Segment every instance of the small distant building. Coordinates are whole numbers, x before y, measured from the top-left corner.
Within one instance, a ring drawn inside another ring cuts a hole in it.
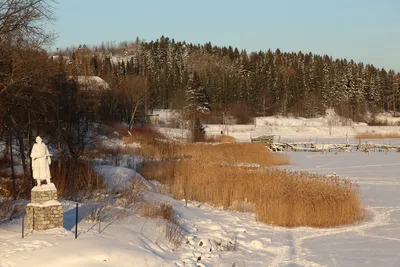
[[[105,93],[110,92],[110,87],[108,83],[101,78],[97,76],[68,76],[69,81],[74,82],[77,86],[78,92],[78,96],[80,100],[86,107],[88,111],[91,111],[91,115],[93,119],[98,118],[98,113],[100,112],[101,100]],[[110,116],[114,116],[117,114],[110,114]]]
[[[110,87],[108,83],[98,76],[69,76],[68,78],[75,81],[79,86],[79,88],[83,91],[98,91],[98,92],[111,90],[110,89]]]

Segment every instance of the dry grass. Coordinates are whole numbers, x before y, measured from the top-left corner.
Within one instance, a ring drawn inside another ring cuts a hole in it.
[[[129,135],[128,131],[128,127],[120,124],[113,124],[111,127],[121,136],[125,136]]]
[[[263,144],[253,143],[223,143],[219,144],[206,145],[202,144],[185,144],[183,147],[183,154],[194,160],[199,160],[205,162],[213,162],[236,163],[254,163],[262,166],[285,165],[290,163],[286,157],[276,155],[270,152]]]
[[[254,163],[261,166],[284,165],[290,163],[287,157],[274,155],[262,144],[248,143],[231,143],[210,145],[204,144],[188,143],[186,144],[180,144],[179,154],[173,156],[175,157],[188,158],[201,163],[202,165],[212,163],[219,162],[228,166],[240,164],[244,166],[247,166],[242,163]],[[152,161],[145,163],[139,172],[144,177],[150,180],[156,180],[163,184],[171,186],[174,184],[175,176],[175,172],[177,165],[181,164],[181,161],[173,160],[165,160],[161,161]]]
[[[26,203],[20,201],[16,201],[5,199],[0,199],[0,222],[7,220],[10,220],[18,218],[22,215],[26,206]]]
[[[173,247],[173,249],[177,249],[182,243],[184,236],[184,229],[183,227],[177,218],[175,211],[171,205],[163,203],[159,205],[152,203],[146,202],[142,209],[141,216],[154,219],[163,219],[165,222],[165,237],[170,243]]]
[[[226,208],[231,208],[241,211],[246,210],[255,212],[259,221],[270,224],[290,227],[299,226],[328,227],[354,223],[362,219],[363,213],[358,188],[348,180],[337,178],[327,178],[319,175],[302,172],[291,172],[270,168],[263,168],[253,169],[236,166],[233,163],[255,161],[262,165],[280,164],[282,161],[264,160],[271,153],[267,150],[258,161],[248,155],[240,153],[235,153],[225,148],[218,153],[214,149],[220,146],[202,145],[189,144],[191,151],[198,151],[192,154],[192,160],[164,161],[148,164],[139,172],[145,177],[170,185],[173,196],[177,199],[194,200],[205,203]],[[233,164],[228,167],[220,163],[228,161]],[[233,155],[227,156],[224,152],[230,151]]]
[[[213,242],[213,248],[214,246],[216,250],[221,251],[237,251],[239,245],[237,237],[237,235],[235,235],[226,240],[222,239],[220,239],[217,241],[213,239],[209,240],[212,242]],[[231,265],[234,266],[234,265],[235,264]]]
[[[30,199],[30,196],[33,182],[32,178],[28,177],[20,176],[16,176],[15,178],[16,192],[16,199]],[[13,197],[13,181],[10,175],[0,174],[0,197],[4,197],[9,198]]]
[[[327,178],[319,175],[302,172],[290,172],[273,168],[262,168],[254,169],[231,166],[228,167],[221,163],[219,156],[213,161],[209,154],[205,159],[195,158],[191,160],[184,160],[171,162],[163,161],[147,165],[140,171],[143,176],[170,185],[173,196],[177,199],[193,200],[225,208],[230,208],[241,211],[254,211],[259,221],[275,225],[290,227],[298,226],[329,227],[354,223],[364,218],[358,188],[348,180],[337,178]],[[236,158],[230,158],[232,163]]]
[[[146,202],[142,208],[141,214],[143,217],[155,219],[163,219],[169,221],[174,221],[175,219],[175,212],[172,206],[167,204],[161,203],[163,204],[157,205],[153,203],[147,202]]]
[[[143,165],[143,167],[141,167],[139,171],[142,176],[149,180],[156,180],[162,184],[165,184],[170,186],[173,185],[175,173],[175,169],[178,162],[176,161],[157,161],[155,162],[148,162]]]
[[[141,127],[132,127],[130,131],[131,135],[135,137],[139,138],[139,140],[143,140],[143,138],[146,140],[150,139],[148,138],[155,139],[166,139],[166,137],[161,133],[154,128],[152,127],[143,126]]]
[[[169,140],[164,136],[152,128],[148,127],[132,128],[132,136],[124,137],[124,144],[140,143],[139,154],[145,158],[168,159],[190,158],[195,160],[199,159],[212,162],[241,163],[256,163],[264,166],[281,165],[289,164],[289,160],[285,157],[277,156],[270,152],[263,144],[251,143],[240,143],[224,142],[212,144],[192,143],[185,143]],[[232,137],[222,135],[221,140],[232,140]]]
[[[0,160],[0,169],[4,169],[5,168],[10,167],[10,159],[7,157],[1,157]]]
[[[8,198],[14,196],[13,193],[13,180],[11,174],[3,170],[11,167],[11,163],[7,156],[0,159],[0,197],[4,197]],[[16,199],[30,199],[31,189],[32,189],[33,181],[31,177],[26,177],[23,175],[19,175],[15,174],[15,195]]]
[[[209,143],[235,143],[236,141],[236,139],[230,136],[224,135],[214,135],[210,136],[206,136],[206,140],[205,141]]]
[[[387,139],[396,138],[400,138],[400,133],[389,133],[385,134],[371,133],[365,132],[367,133],[360,133],[355,136],[355,138],[360,139]]]
[[[135,179],[132,179],[123,189],[119,194],[118,197],[118,202],[122,207],[127,208],[134,204],[138,203],[138,202],[142,201],[142,195],[145,190],[142,184]]]
[[[167,220],[165,227],[165,236],[170,243],[173,247],[173,250],[179,248],[182,243],[184,236],[185,232],[183,227],[181,226],[179,222],[175,221],[174,222],[168,221]]]
[[[194,200],[226,208],[232,207],[235,202],[247,202],[255,204],[255,212],[259,221],[275,225],[290,227],[298,226],[329,227],[354,223],[361,219],[363,215],[357,187],[347,180],[336,178],[326,178],[319,175],[302,172],[293,173],[283,170],[269,168],[257,170],[248,170],[240,168],[224,167],[217,164],[207,164],[197,161],[186,161],[176,166],[175,179],[172,188],[173,195],[177,199]]]
[[[64,158],[62,161],[61,169],[58,168],[58,162],[56,161],[50,165],[50,169],[52,177],[52,181],[56,186],[59,197],[64,198],[70,199],[75,201],[79,201],[83,198],[87,192],[91,192],[97,189],[103,188],[103,181],[101,177],[93,170],[92,163],[88,161],[82,160],[75,160],[68,158]]]
[[[181,150],[182,146],[181,143],[167,140],[167,138],[160,133],[154,129],[150,127],[137,127],[131,129],[132,136],[126,136],[123,140],[124,144],[140,143],[140,148],[137,149],[140,155],[146,158],[155,158],[159,159],[166,158],[173,158],[181,155]]]
[[[229,143],[207,144],[179,143],[165,140],[158,137],[136,135],[127,139],[141,142],[144,154],[155,155],[162,158],[179,160],[167,160],[147,163],[140,171],[143,176],[169,185],[173,196],[177,199],[193,200],[218,206],[240,210],[246,209],[254,210],[259,221],[275,225],[290,227],[298,226],[329,227],[354,223],[363,218],[363,211],[359,195],[358,188],[347,180],[338,178],[326,178],[320,175],[303,172],[290,172],[273,168],[260,168],[262,167],[289,164],[289,160],[272,153],[263,144],[251,143]],[[258,164],[259,168],[250,168],[247,164]],[[151,212],[164,213],[153,208]],[[143,146],[143,143],[148,144],[150,148]]]

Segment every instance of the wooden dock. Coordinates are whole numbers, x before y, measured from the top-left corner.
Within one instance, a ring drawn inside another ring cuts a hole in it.
[[[372,144],[367,142],[362,144],[358,143],[354,143],[344,144],[346,143],[329,144],[309,142],[298,142],[284,143],[272,142],[268,147],[273,151],[296,151],[319,152],[348,152],[359,151],[368,152],[372,151],[377,152],[387,152],[390,150],[394,150],[400,153],[400,146],[397,146],[385,144]]]

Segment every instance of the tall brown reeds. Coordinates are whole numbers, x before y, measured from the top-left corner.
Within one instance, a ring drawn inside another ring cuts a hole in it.
[[[159,159],[166,158],[173,158],[181,155],[181,150],[182,148],[181,143],[175,141],[169,140],[163,135],[154,129],[150,127],[145,127],[141,128],[137,127],[131,129],[131,135],[124,138],[123,142],[126,144],[139,143],[141,148],[138,148],[138,152],[142,157],[149,158],[155,158]]]
[[[237,167],[225,167],[218,164],[205,164],[200,161],[184,161],[175,168],[175,177],[172,189],[173,194],[176,199],[194,200],[225,208],[233,207],[234,202],[254,203],[255,207],[255,212],[258,220],[269,224],[290,227],[299,226],[328,227],[353,223],[361,219],[363,214],[357,187],[347,180],[338,178],[326,178],[319,175],[302,172],[290,172],[273,168],[267,168],[255,170],[244,169]]]
[[[291,172],[271,167],[272,166],[289,164],[289,160],[285,157],[270,152],[263,144],[249,143],[217,143],[213,144],[197,143],[179,143],[151,137],[143,143],[151,144],[151,150],[141,144],[145,149],[142,153],[152,154],[164,157],[165,160],[147,163],[139,172],[145,177],[169,185],[173,195],[177,199],[194,200],[225,208],[239,209],[243,204],[250,205],[256,214],[258,220],[269,224],[290,227],[298,226],[327,227],[355,223],[363,218],[363,211],[357,187],[348,180],[337,178],[327,178],[320,175],[303,172]],[[166,144],[172,144],[170,148]]]
[[[389,139],[400,138],[400,133],[389,133],[383,134],[375,133],[371,133],[365,132],[367,133],[360,133],[354,136],[356,137],[353,138],[360,139]]]
[[[61,169],[58,168],[59,164],[56,162],[50,165],[50,169],[52,177],[52,181],[57,188],[58,193],[58,197],[70,199],[75,201],[82,200],[80,199],[85,196],[80,195],[84,191],[86,195],[94,190],[103,188],[103,181],[101,177],[93,170],[92,163],[88,161],[84,160],[76,160],[69,158],[62,159]]]
[[[206,136],[205,141],[205,142],[212,143],[235,143],[236,141],[236,139],[234,137],[226,135],[213,135],[209,136]]]
[[[289,164],[289,160],[283,156],[279,156],[270,152],[265,145],[258,143],[223,143],[219,144],[185,144],[183,147],[183,154],[195,160],[199,160],[205,162],[213,162],[236,163],[251,163],[258,164],[262,166],[284,165]]]
[[[144,177],[149,180],[156,180],[161,183],[164,184],[171,186],[174,182],[176,164],[177,166],[178,162],[179,161],[153,161],[155,162],[150,162],[144,163],[142,167],[139,170],[140,174]]]

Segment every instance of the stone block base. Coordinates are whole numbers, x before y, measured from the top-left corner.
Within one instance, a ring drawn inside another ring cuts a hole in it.
[[[52,183],[48,184],[47,184],[39,186],[35,186],[31,191],[31,202],[34,203],[39,204],[43,204],[49,201],[53,200],[57,200],[57,191],[55,185]]]
[[[38,186],[34,187],[31,192],[32,202],[28,204],[26,209],[27,219],[27,225],[29,229],[40,231],[45,230],[56,228],[63,227],[63,211],[61,203],[57,201],[57,191],[53,183],[48,185]]]
[[[39,231],[52,229],[55,228],[63,227],[63,211],[61,203],[57,201],[49,201],[48,203],[42,204],[29,203],[27,206],[27,220],[28,228]]]

